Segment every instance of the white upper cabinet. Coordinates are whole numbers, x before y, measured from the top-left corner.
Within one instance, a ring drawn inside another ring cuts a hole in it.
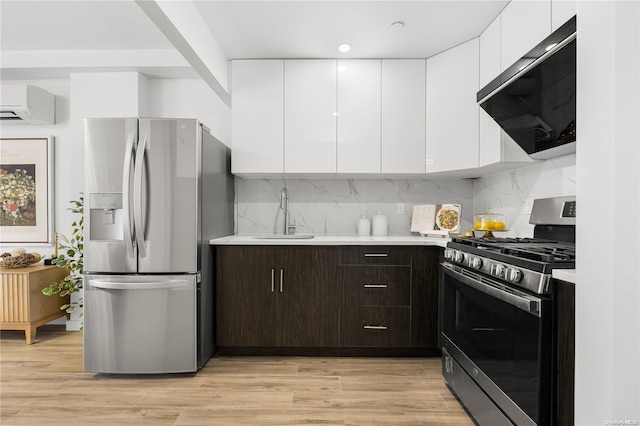
[[[529,0],[512,0],[501,13],[501,71],[503,71],[514,63],[539,43],[551,33],[551,1]]]
[[[500,34],[501,18],[499,15],[493,22],[481,35],[479,40],[480,46],[480,88],[482,88],[500,74]],[[498,125],[482,108],[478,107],[480,116],[479,121],[480,128],[479,132],[479,166],[495,163],[501,160],[501,146],[502,144],[500,135],[501,131]]]
[[[382,173],[392,174],[425,173],[426,169],[425,164],[425,84],[425,59],[384,59],[382,65]]]
[[[478,106],[476,100],[476,95],[479,88],[479,40],[476,38],[461,45],[427,59],[426,69],[426,171],[429,173],[478,167],[479,121]]]
[[[337,67],[337,80],[338,84],[337,99],[337,173],[379,173],[381,166],[381,60],[357,60],[338,60]]]
[[[551,19],[552,31],[554,31],[560,27],[577,13],[577,0],[552,0],[551,7]]]
[[[501,16],[499,15],[485,30],[480,36],[479,40],[480,52],[480,88],[484,87],[501,73]]]
[[[284,60],[237,60],[232,62],[232,95],[233,99],[232,120],[232,173],[237,174],[283,173],[283,146],[284,64]]]
[[[284,172],[305,174],[322,173],[336,173],[336,119],[337,109],[336,94],[337,90],[336,71],[336,59],[320,59],[318,60],[285,60],[284,86]]]

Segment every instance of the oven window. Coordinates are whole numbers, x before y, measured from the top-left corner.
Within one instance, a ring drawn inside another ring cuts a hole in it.
[[[532,314],[466,285],[447,274],[442,274],[443,283],[442,316],[442,332],[465,354],[509,397],[532,419],[537,422],[539,418],[539,397],[550,398],[547,383],[539,383],[541,369],[549,370],[545,359],[540,359],[540,354],[550,354],[550,346],[549,333],[543,331],[547,321]],[[543,318],[547,307],[546,299],[542,306]],[[547,389],[543,394],[542,389]]]

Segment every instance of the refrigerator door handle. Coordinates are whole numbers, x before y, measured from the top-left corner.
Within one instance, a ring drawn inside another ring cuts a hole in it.
[[[115,290],[128,290],[139,289],[144,290],[163,289],[167,289],[184,287],[189,283],[185,280],[172,280],[166,281],[144,282],[118,282],[94,280],[96,281],[91,281],[91,286],[95,288]]]
[[[145,134],[143,139],[138,145],[136,153],[134,172],[134,177],[133,188],[134,194],[133,198],[134,218],[134,226],[136,245],[138,249],[138,254],[140,258],[146,257],[145,236],[145,229],[143,221],[144,217],[143,212],[142,200],[143,194],[142,190],[143,180],[143,171],[146,157],[147,135]]]
[[[130,133],[126,144],[124,161],[122,185],[123,217],[123,229],[125,246],[128,257],[135,258],[134,245],[134,231],[132,222],[130,200],[130,191],[132,182],[131,171],[131,166],[135,159],[135,133]]]

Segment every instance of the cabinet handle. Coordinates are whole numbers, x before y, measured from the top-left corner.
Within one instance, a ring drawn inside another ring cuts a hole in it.
[[[363,327],[364,329],[377,330],[387,330],[387,326],[379,325],[364,325]]]
[[[364,284],[363,287],[366,288],[386,288],[389,286],[386,284]]]
[[[280,269],[280,284],[279,289],[281,294],[283,291],[283,273],[284,273],[283,269]]]
[[[386,257],[389,255],[386,253],[365,253],[364,256],[367,257]]]
[[[275,270],[273,267],[271,270],[271,292],[273,293],[275,290]]]

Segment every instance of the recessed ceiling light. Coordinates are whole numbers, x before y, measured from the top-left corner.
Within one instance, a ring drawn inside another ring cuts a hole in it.
[[[348,43],[342,43],[338,45],[338,50],[341,52],[345,53],[350,51],[352,46]]]
[[[390,26],[390,29],[393,31],[401,31],[404,27],[405,26],[404,22],[400,21],[395,21],[397,22],[393,22]]]

